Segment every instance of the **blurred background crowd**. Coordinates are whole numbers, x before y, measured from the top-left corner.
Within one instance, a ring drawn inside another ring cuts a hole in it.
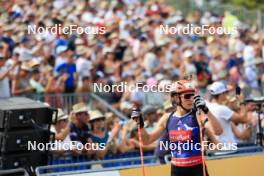
[[[89,99],[79,96],[73,107],[66,109],[60,101],[61,96],[65,94],[83,94],[94,93],[99,95],[113,107],[128,117],[133,106],[141,107],[146,124],[147,131],[151,132],[160,117],[173,110],[170,100],[170,94],[163,92],[144,92],[140,90],[132,92],[120,92],[116,90],[110,92],[94,92],[93,83],[107,85],[118,84],[122,82],[129,84],[140,83],[147,86],[156,86],[163,87],[176,80],[183,79],[186,74],[193,74],[192,82],[198,89],[200,94],[204,96],[209,100],[210,96],[208,89],[213,82],[221,82],[228,86],[229,92],[221,103],[240,114],[240,111],[234,91],[236,86],[240,86],[244,95],[247,111],[242,116],[248,120],[228,122],[237,141],[244,141],[255,142],[252,136],[257,129],[257,113],[255,113],[255,104],[249,99],[264,95],[264,30],[257,31],[255,27],[239,21],[237,17],[227,11],[223,17],[211,12],[202,13],[196,10],[184,17],[181,11],[176,11],[163,1],[148,1],[143,3],[138,0],[97,1],[93,0],[42,0],[22,1],[1,1],[0,26],[0,98],[37,94],[43,96],[43,100],[53,107],[60,108],[58,122],[52,129],[56,134],[56,139],[63,142],[78,141],[83,144],[91,142],[105,143],[111,141],[102,152],[86,151],[91,158],[102,159],[110,150],[114,153],[131,151],[139,148],[136,126],[128,120],[121,120],[114,114],[105,110],[100,104],[94,105],[89,104]],[[166,25],[175,27],[184,26],[188,24],[207,25],[216,28],[220,26],[229,27],[236,27],[237,31],[231,35],[208,35],[192,35],[164,34],[160,33],[160,25]],[[44,34],[28,34],[28,25],[35,25],[39,27],[54,26],[56,23],[66,27],[73,24],[81,26],[105,27],[105,34],[92,34],[72,35],[62,34],[54,35],[48,32]],[[156,144],[144,146],[145,151],[155,149]]]

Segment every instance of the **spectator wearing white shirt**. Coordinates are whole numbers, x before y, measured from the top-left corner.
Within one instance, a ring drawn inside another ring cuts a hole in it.
[[[6,67],[10,67],[16,62],[19,60],[19,55],[20,55],[19,51],[15,50],[14,51],[11,58],[8,59],[5,64]],[[19,66],[16,66],[12,72],[12,75],[17,75],[18,74]]]
[[[244,61],[246,62],[250,60],[255,57],[256,53],[255,52],[254,46],[255,42],[253,40],[250,40],[246,41],[246,46],[244,47],[243,54]]]
[[[18,62],[14,62],[9,68],[5,66],[5,58],[1,56],[0,57],[0,98],[6,98],[10,97],[11,93],[10,95],[10,80],[9,78],[11,77],[10,72],[17,66]]]
[[[66,62],[66,52],[68,48],[66,47],[68,46],[61,45],[63,46],[59,46],[56,48],[56,52],[57,56],[55,60],[55,64],[54,69],[55,71],[57,67],[62,64]]]
[[[83,45],[81,45],[76,48],[76,53],[78,56],[78,58],[76,62],[76,66],[77,72],[79,76],[79,82],[81,82],[84,77],[90,77],[91,75],[90,70],[91,72],[92,67],[92,63],[90,59],[91,51]]]
[[[241,123],[247,123],[247,114],[245,110],[246,109],[241,100],[240,112],[239,113],[235,112],[225,105],[225,103],[227,99],[227,92],[228,90],[224,83],[220,82],[217,81],[212,84],[209,89],[211,94],[213,98],[212,102],[208,103],[207,104],[209,109],[212,113],[219,121],[222,127],[223,131],[221,134],[216,136],[216,139],[221,143],[236,143],[235,136],[232,131],[231,125],[230,121],[236,124]]]
[[[68,150],[72,150],[69,148],[65,148],[67,142],[68,146],[71,146],[71,141],[69,133],[70,131],[69,124],[70,124],[68,120],[68,115],[65,113],[64,113],[62,109],[58,109],[58,115],[57,120],[55,125],[51,126],[51,127],[50,131],[54,133],[55,135],[55,139],[57,146],[56,150],[54,152],[59,154],[62,153],[66,152]]]

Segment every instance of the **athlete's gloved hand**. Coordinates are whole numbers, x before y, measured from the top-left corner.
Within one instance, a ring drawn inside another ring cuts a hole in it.
[[[205,101],[200,95],[196,95],[194,98],[194,105],[195,109],[200,109],[206,114],[207,114],[209,110],[207,106],[206,107],[206,102]]]
[[[133,107],[131,114],[131,118],[140,125],[140,128],[143,128],[144,126],[144,121],[142,116],[142,112],[141,114],[140,109],[134,108]]]

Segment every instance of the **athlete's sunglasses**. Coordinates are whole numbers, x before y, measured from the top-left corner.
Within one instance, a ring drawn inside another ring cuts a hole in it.
[[[184,94],[183,97],[185,99],[190,99],[194,97],[196,95],[194,94]]]

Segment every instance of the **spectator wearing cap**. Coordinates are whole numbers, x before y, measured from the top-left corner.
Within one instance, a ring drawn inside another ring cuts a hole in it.
[[[10,67],[5,66],[5,62],[6,64],[4,57],[0,56],[0,98],[7,98],[11,96],[9,81],[10,81],[10,78],[12,78],[11,73],[15,68],[18,64],[18,62],[14,62]]]
[[[30,86],[29,82],[31,71],[32,73],[32,69],[27,62],[23,62],[19,70],[18,74],[15,79],[12,80],[12,95],[14,96],[18,95],[22,95],[26,94],[31,93],[34,91],[34,88]]]
[[[209,90],[211,94],[213,99],[210,103],[208,101],[208,108],[217,119],[220,123],[223,130],[221,134],[217,135],[216,134],[216,139],[221,143],[234,143],[236,142],[234,133],[232,132],[231,123],[232,122],[236,124],[241,123],[247,123],[247,115],[245,110],[245,106],[243,105],[243,101],[241,97],[238,97],[238,101],[239,100],[241,104],[239,113],[235,112],[225,105],[225,103],[227,99],[227,94],[228,90],[224,83],[220,82],[214,82],[209,88]]]
[[[114,139],[118,133],[120,128],[118,122],[114,122],[114,127],[113,127],[111,132],[107,131],[106,126],[106,119],[104,115],[99,111],[98,110],[94,110],[90,112],[90,116],[91,132],[91,139],[94,144],[99,144],[99,146],[101,146],[100,144],[104,144],[101,150],[96,151],[96,158],[99,159],[103,159],[104,157],[107,153],[110,150],[114,151],[116,148],[114,141]]]
[[[56,70],[57,74],[58,72],[60,76],[65,75],[67,75],[67,79],[65,81],[65,92],[68,93],[72,93],[74,92],[77,85],[77,76],[78,76],[76,68],[76,64],[74,62],[73,56],[73,52],[69,47],[67,51],[66,62],[58,66],[58,68]]]
[[[55,133],[55,138],[57,145],[58,143],[58,147],[61,146],[62,146],[66,143],[70,144],[71,143],[70,134],[69,136],[70,129],[69,124],[70,124],[68,120],[69,119],[67,114],[63,112],[63,110],[59,108],[58,111],[57,121],[56,122],[54,126],[51,126],[51,132]],[[54,153],[63,153],[67,150],[64,148],[57,148],[59,149]]]

